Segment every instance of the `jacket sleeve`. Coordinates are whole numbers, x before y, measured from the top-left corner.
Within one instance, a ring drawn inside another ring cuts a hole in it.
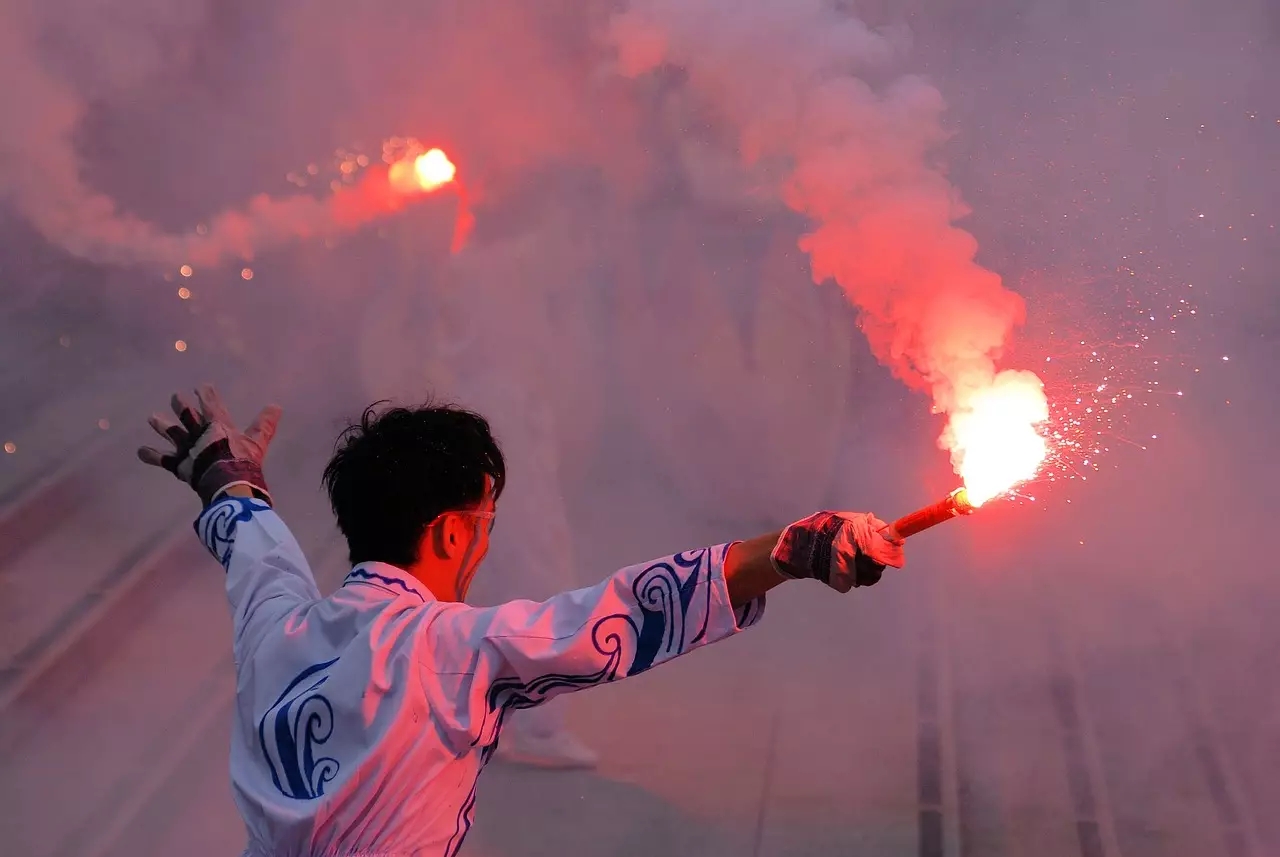
[[[455,753],[493,744],[506,710],[532,707],[554,696],[635,675],[700,647],[731,636],[762,618],[765,597],[733,609],[723,573],[729,544],[676,554],[622,569],[595,586],[559,594],[541,602],[514,601],[490,608],[476,608],[454,603],[433,605],[425,623],[419,665],[429,706],[443,730],[454,738]]]
[[[283,621],[292,610],[320,597],[314,578],[300,547],[283,521],[265,502],[251,498],[227,497],[207,506],[195,523],[195,530],[205,546],[226,570],[226,591],[232,614],[235,660],[238,666],[251,653],[265,631]]]

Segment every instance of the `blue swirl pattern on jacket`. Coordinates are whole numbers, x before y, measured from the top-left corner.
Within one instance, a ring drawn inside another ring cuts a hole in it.
[[[210,505],[193,524],[195,530],[202,543],[227,571],[236,539],[237,525],[251,520],[255,512],[270,509],[269,505],[257,499],[234,497],[227,497]]]
[[[317,756],[317,748],[329,741],[333,731],[333,708],[328,699],[318,691],[330,678],[325,672],[337,662],[337,658],[308,667],[295,677],[259,721],[258,733],[260,746],[270,768],[274,784],[286,798],[313,799],[323,796],[325,783],[333,779],[341,768],[334,758]]]

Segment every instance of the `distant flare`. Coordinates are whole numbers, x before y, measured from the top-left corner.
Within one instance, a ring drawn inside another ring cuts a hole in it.
[[[420,185],[424,191],[430,191],[453,180],[456,173],[456,168],[441,149],[434,148],[415,159],[414,168]]]
[[[391,164],[388,174],[388,179],[395,190],[403,194],[430,193],[453,181],[456,175],[456,167],[442,149],[434,148],[421,154],[406,157]]]

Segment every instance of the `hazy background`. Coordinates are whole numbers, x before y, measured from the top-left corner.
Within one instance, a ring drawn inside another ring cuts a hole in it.
[[[978,260],[1026,298],[1026,323],[1009,345],[1006,365],[1042,372],[1060,430],[1102,431],[1103,456],[1072,456],[1027,490],[1036,501],[1002,503],[913,541],[906,570],[845,598],[800,583],[771,597],[769,620],[749,634],[640,679],[569,699],[568,718],[604,757],[591,775],[487,770],[468,850],[476,854],[1266,855],[1280,849],[1280,694],[1275,689],[1275,563],[1264,542],[1271,522],[1279,371],[1280,11],[1273,2],[1040,1],[636,3],[684,21],[683,68],[624,77],[608,32],[622,6],[592,2],[208,2],[0,0],[0,624],[0,843],[30,855],[229,854],[244,845],[226,780],[232,673],[222,579],[189,532],[195,505],[182,486],[132,459],[171,390],[213,379],[245,417],[269,398],[286,406],[268,475],[326,591],[346,572],[318,480],[338,427],[372,399],[445,393],[466,403],[469,377],[501,367],[548,414],[573,536],[574,563],[558,580],[494,566],[481,594],[490,601],[592,582],[618,566],[675,549],[753,535],[829,504],[894,517],[955,487],[928,397],[903,386],[874,357],[842,288],[814,283],[797,242],[812,224],[784,205],[771,158],[744,168],[735,116],[790,99],[768,83],[797,68],[817,76],[854,41],[847,70],[881,91],[912,73],[926,74],[947,110],[897,113],[874,101],[861,116],[883,147],[850,162],[876,191],[849,203],[863,210],[897,200],[894,178],[941,166],[972,211],[958,223],[978,240]],[[260,194],[326,186],[339,147],[377,157],[382,139],[402,133],[447,148],[475,194],[476,230],[463,253],[449,255],[454,204],[437,198],[343,236],[289,241],[180,276],[165,242]],[[812,11],[855,13],[903,53],[884,61],[856,29],[787,30]],[[939,233],[898,228],[880,235],[905,266],[938,253]],[[1133,393],[1104,420],[1071,405],[1104,382]],[[719,40],[764,28],[779,51],[733,55]],[[808,125],[776,122],[798,158]],[[867,237],[839,248],[859,262],[879,252]],[[525,431],[517,416],[494,415],[500,437]]]

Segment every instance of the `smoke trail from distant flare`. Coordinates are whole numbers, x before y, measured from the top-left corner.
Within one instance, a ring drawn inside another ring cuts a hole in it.
[[[876,354],[902,381],[931,393],[936,408],[952,418],[941,440],[961,476],[991,480],[986,463],[1000,459],[1011,437],[1035,456],[1036,423],[1048,417],[1042,385],[1032,372],[996,372],[1000,350],[1025,315],[1021,297],[1003,287],[1000,277],[975,262],[976,240],[953,223],[968,212],[933,155],[946,136],[940,118],[945,105],[938,90],[918,75],[892,75],[901,50],[894,33],[876,32],[828,0],[764,0],[748,4],[727,0],[634,0],[610,21],[608,36],[623,75],[638,76],[664,65],[679,67],[715,122],[731,130],[743,161],[763,174],[783,173],[777,192],[790,208],[808,217],[812,225],[799,244],[810,257],[814,281],[835,280],[861,312],[860,323]],[[1042,440],[1038,456],[997,480],[1012,483],[1032,476],[1044,452]],[[1006,422],[995,438],[973,427]]]
[[[256,196],[244,207],[218,213],[197,231],[175,234],[119,209],[112,198],[88,186],[82,179],[83,166],[73,139],[87,104],[86,81],[75,84],[39,53],[40,34],[52,24],[40,18],[38,9],[0,0],[0,117],[0,199],[7,201],[50,241],[77,256],[95,262],[177,268],[181,265],[213,265],[232,259],[251,259],[260,253],[293,240],[336,235],[401,210],[421,194],[453,182],[453,175],[431,187],[422,184],[408,189],[391,174],[399,164],[373,166],[355,182],[321,198],[302,193],[283,197]],[[97,56],[91,57],[89,79],[101,79],[103,89],[123,91],[162,70],[161,44],[178,39],[204,21],[205,4],[155,1],[140,13],[135,0],[124,15],[123,5],[107,3],[105,10],[83,3],[52,17],[71,28],[71,40],[91,32]],[[459,219],[454,250],[465,240],[470,218],[459,184]],[[148,20],[147,27],[130,27],[135,18]]]

